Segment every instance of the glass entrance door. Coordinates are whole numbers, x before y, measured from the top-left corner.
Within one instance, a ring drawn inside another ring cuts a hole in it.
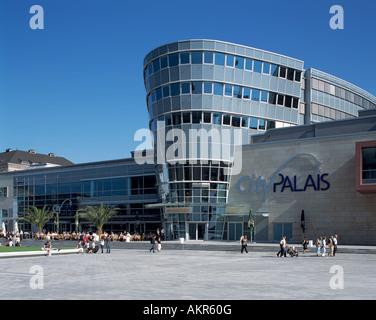
[[[228,225],[228,240],[239,240],[243,232],[243,223],[233,222],[229,222]]]
[[[206,228],[206,224],[204,223],[189,223],[188,226],[189,240],[205,240]]]

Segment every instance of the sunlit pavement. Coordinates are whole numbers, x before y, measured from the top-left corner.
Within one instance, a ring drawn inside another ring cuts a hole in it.
[[[0,275],[2,286],[0,295],[1,299],[136,299],[178,300],[217,299],[235,300],[256,299],[376,299],[376,283],[375,270],[376,254],[339,254],[335,257],[317,257],[312,249],[310,253],[296,257],[279,258],[274,251],[241,253],[236,251],[176,250],[171,249],[153,253],[147,248],[128,250],[112,249],[111,253],[79,254],[4,259],[0,260]]]

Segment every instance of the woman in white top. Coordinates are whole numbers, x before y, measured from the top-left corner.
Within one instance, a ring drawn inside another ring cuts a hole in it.
[[[324,237],[322,238],[321,249],[322,253],[322,257],[325,257],[326,249],[326,238]]]

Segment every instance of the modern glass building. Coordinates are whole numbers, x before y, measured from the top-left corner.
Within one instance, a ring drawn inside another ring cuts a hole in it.
[[[102,203],[107,206],[121,209],[104,226],[105,232],[120,232],[143,233],[148,234],[155,231],[161,225],[160,208],[146,208],[147,204],[158,202],[154,166],[145,164],[141,165],[136,164],[133,158],[125,159],[79,164],[1,173],[1,180],[13,182],[14,192],[13,196],[14,204],[13,210],[17,219],[22,217],[27,209],[34,206],[40,208],[46,205],[48,209],[59,212],[59,220],[53,219],[45,226],[46,230],[54,231],[58,222],[60,232],[70,232],[90,229],[90,222],[80,219],[77,224],[76,217],[77,211],[88,206],[98,206]],[[25,231],[30,231],[33,227],[19,219],[19,228]]]
[[[208,40],[189,40],[166,44],[155,49],[145,56],[143,69],[150,128],[154,135],[154,145],[157,183],[163,214],[163,221],[169,238],[177,238],[213,240],[232,240],[248,221],[248,217],[237,216],[236,204],[227,202],[231,175],[234,171],[234,146],[250,144],[252,135],[262,133],[269,129],[287,127],[325,121],[357,117],[358,111],[375,108],[376,98],[364,90],[346,81],[314,69],[305,70],[303,61],[275,53],[222,41]]]

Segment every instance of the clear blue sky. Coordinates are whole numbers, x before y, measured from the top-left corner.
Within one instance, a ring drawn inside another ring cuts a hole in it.
[[[142,71],[144,57],[151,50],[161,45],[180,40],[205,38],[232,42],[271,51],[303,60],[306,68],[313,67],[347,80],[376,95],[376,55],[376,0],[370,0],[262,0],[227,1],[211,0],[172,1],[84,0],[0,0],[0,153],[9,148],[24,150],[34,149],[41,153],[54,153],[77,163],[127,158],[139,143],[132,140],[136,130],[149,127]],[[344,30],[333,30],[329,28],[330,6],[340,4],[344,10]],[[29,12],[31,5],[41,5],[44,10],[45,30],[32,30],[29,26],[29,21],[32,16]]]

